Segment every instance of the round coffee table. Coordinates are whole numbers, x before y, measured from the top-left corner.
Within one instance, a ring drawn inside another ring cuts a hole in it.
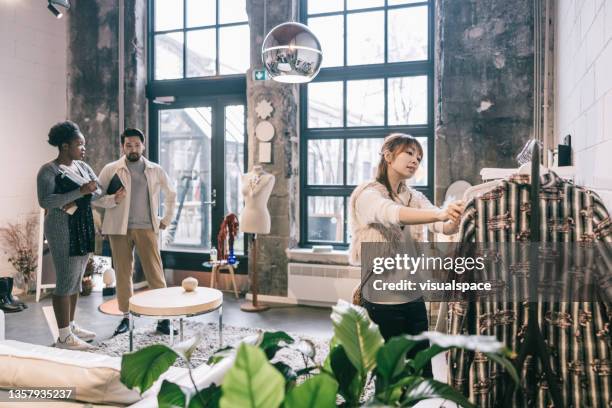
[[[192,292],[187,292],[181,287],[170,287],[166,288],[155,289],[136,294],[129,299],[129,350],[133,351],[133,339],[134,317],[146,317],[170,320],[170,343],[174,345],[174,320],[178,318],[180,323],[179,330],[180,340],[183,341],[183,319],[212,312],[218,309],[219,315],[219,347],[222,347],[222,314],[223,294],[220,290],[204,287],[198,287]]]

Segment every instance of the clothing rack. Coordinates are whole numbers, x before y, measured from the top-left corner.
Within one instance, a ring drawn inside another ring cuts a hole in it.
[[[563,407],[563,402],[556,376],[551,367],[549,348],[545,341],[537,320],[537,312],[538,302],[532,300],[537,298],[539,256],[538,251],[533,244],[540,242],[540,220],[541,216],[539,202],[540,178],[540,149],[538,143],[534,143],[532,148],[531,167],[530,216],[530,231],[531,241],[529,258],[530,264],[529,282],[530,298],[528,305],[528,320],[526,333],[514,366],[519,374],[522,370],[527,356],[531,354],[534,364],[538,359],[541,364],[552,400],[555,407]],[[505,392],[504,406],[511,407],[513,402],[514,386],[508,376],[508,385]]]

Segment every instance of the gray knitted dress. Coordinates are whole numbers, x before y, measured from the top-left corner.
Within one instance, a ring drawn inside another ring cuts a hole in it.
[[[63,194],[56,194],[56,177],[60,172],[59,164],[53,161],[43,165],[40,169],[37,176],[37,188],[39,205],[48,211],[44,221],[44,231],[52,257],[56,273],[56,285],[54,293],[59,296],[66,296],[80,293],[82,279],[89,256],[89,254],[81,256],[69,256],[70,244],[69,221],[70,215],[64,212],[61,208],[83,196],[79,189]],[[83,161],[73,161],[83,177],[98,181],[94,171]],[[93,195],[92,200],[99,198],[102,190],[98,189]]]

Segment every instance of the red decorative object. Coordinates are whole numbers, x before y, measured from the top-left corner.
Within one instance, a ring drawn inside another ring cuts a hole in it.
[[[239,230],[239,224],[238,217],[233,213],[228,213],[224,218],[223,222],[221,223],[220,230],[218,234],[217,238],[218,260],[227,260],[229,253],[233,253],[234,242],[235,238],[238,234]],[[227,239],[229,252],[226,251],[226,247],[225,243]]]

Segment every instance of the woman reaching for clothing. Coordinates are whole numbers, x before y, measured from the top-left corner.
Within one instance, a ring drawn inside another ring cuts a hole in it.
[[[423,228],[425,224],[434,232],[451,235],[457,231],[464,205],[459,201],[453,202],[445,208],[437,208],[421,193],[408,186],[405,181],[414,176],[422,160],[423,150],[418,140],[409,135],[396,133],[388,136],[383,143],[375,180],[366,182],[356,187],[351,196],[350,201],[351,214],[349,224],[352,236],[350,251],[351,264],[361,265],[361,242],[383,242],[396,244],[413,241],[424,241]],[[385,340],[395,336],[407,334],[415,335],[428,330],[428,321],[424,299],[417,293],[404,295],[402,299],[392,298],[383,301],[364,298],[362,302],[370,317],[379,327],[381,333]],[[428,346],[424,341],[409,353],[409,357]],[[431,366],[425,368],[425,375],[432,377]]]

